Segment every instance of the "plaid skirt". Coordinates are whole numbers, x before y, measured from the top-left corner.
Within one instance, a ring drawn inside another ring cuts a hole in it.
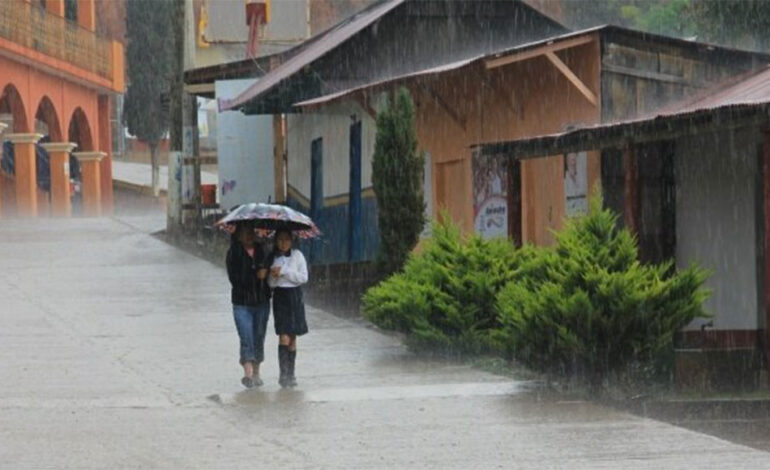
[[[302,291],[300,287],[293,288],[275,288],[273,292],[273,309],[275,333],[278,335],[287,335],[298,336],[306,334],[309,330],[307,325]]]

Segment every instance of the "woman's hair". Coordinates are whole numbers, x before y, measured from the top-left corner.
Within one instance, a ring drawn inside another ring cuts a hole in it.
[[[252,230],[251,224],[246,223],[236,223],[235,228],[231,236],[231,242],[235,243],[240,241],[241,233],[245,230]]]

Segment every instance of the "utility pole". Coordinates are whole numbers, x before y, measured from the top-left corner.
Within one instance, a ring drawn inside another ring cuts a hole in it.
[[[172,32],[173,38],[172,42],[174,50],[174,62],[169,83],[169,116],[170,122],[169,129],[170,137],[168,169],[167,216],[167,232],[173,235],[181,229],[182,223],[182,185],[181,176],[183,161],[183,110],[185,47],[185,0],[174,0],[174,10],[172,22],[173,27]]]

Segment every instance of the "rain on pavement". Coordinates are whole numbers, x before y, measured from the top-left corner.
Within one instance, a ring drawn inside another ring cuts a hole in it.
[[[644,419],[586,402],[563,401],[540,394],[531,384],[515,381],[466,366],[413,357],[395,336],[382,334],[361,321],[340,318],[317,309],[309,308],[310,334],[300,339],[298,361],[299,388],[281,391],[277,384],[276,340],[268,335],[263,389],[244,391],[240,384],[236,337],[224,269],[182,252],[151,235],[165,221],[146,217],[18,220],[0,225],[0,297],[0,468],[16,469],[165,468],[384,468],[559,468],[584,469],[649,468],[770,468],[769,454],[661,422]]]

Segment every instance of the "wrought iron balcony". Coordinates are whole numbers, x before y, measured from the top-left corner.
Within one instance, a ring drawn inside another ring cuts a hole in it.
[[[30,3],[18,1],[0,0],[0,37],[53,58],[61,60],[111,81],[114,77],[112,41],[101,38],[93,32]]]

